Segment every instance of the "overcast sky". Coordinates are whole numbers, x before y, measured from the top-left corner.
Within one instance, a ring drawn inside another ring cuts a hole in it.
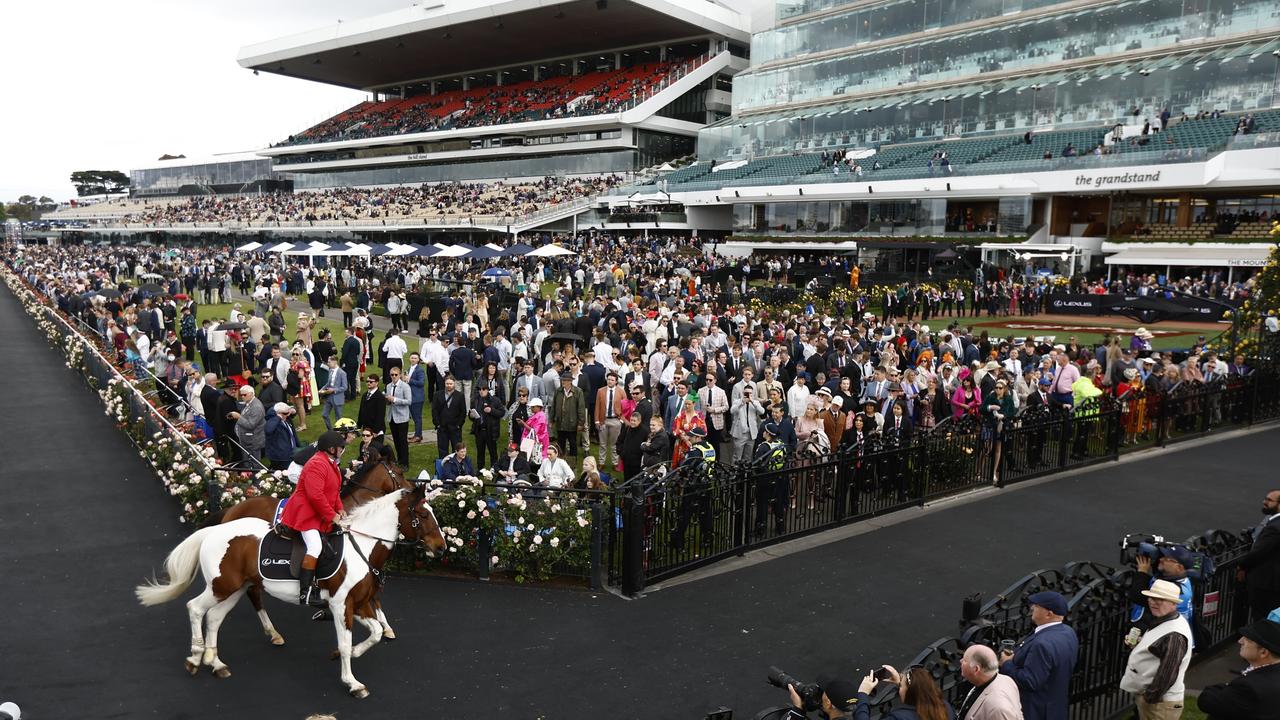
[[[47,195],[60,202],[76,195],[68,177],[74,169],[129,170],[149,165],[165,153],[195,157],[262,148],[364,99],[363,93],[264,73],[256,77],[234,61],[242,46],[410,5],[410,0],[219,0],[215,2],[132,0],[117,2],[73,0],[6,3],[0,40],[0,63],[8,79],[0,114],[0,201],[14,201],[22,194]]]

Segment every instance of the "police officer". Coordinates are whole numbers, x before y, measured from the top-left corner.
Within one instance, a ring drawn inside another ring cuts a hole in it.
[[[775,533],[783,534],[785,523],[785,511],[790,491],[789,477],[781,472],[787,463],[788,446],[778,439],[779,428],[776,423],[770,422],[764,425],[762,442],[758,446],[752,460],[752,470],[757,474],[755,491],[756,497],[756,509],[754,533],[757,537],[763,537],[766,529],[769,507],[773,508]]]
[[[673,537],[673,547],[683,548],[685,533],[692,518],[697,513],[703,546],[710,546],[712,538],[711,533],[712,520],[711,503],[712,483],[715,471],[716,449],[706,438],[706,430],[701,426],[696,426],[689,431],[694,443],[686,453],[679,468],[682,485],[679,521]]]

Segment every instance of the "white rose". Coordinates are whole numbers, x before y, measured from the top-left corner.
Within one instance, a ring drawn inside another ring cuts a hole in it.
[[[493,555],[490,559],[490,561],[491,565],[495,565],[499,563],[499,558],[497,555]]]
[[[589,521],[583,516],[578,516],[577,521],[580,527],[586,527],[589,525]]]
[[[535,528],[534,524],[530,523],[526,526],[526,530],[533,531]]]
[[[467,515],[467,519],[472,520],[476,518],[476,512],[474,511],[468,511]]]
[[[558,537],[552,537],[549,542],[550,546],[554,548],[558,546],[560,542]]]
[[[535,535],[533,539],[534,544],[540,544],[543,542],[543,538],[540,536]]]
[[[481,500],[476,501],[477,506],[477,510],[481,511],[485,510],[487,506],[485,501]]]

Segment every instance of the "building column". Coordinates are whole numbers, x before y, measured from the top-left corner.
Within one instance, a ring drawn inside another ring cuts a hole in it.
[[[534,65],[532,68],[532,76],[534,81],[536,82],[541,80],[540,73],[540,66]]]
[[[622,54],[620,51],[614,53],[614,70],[620,70],[622,66],[621,65],[622,59]]]
[[[1190,192],[1184,192],[1179,194],[1176,216],[1176,226],[1182,228],[1187,228],[1191,226],[1192,213],[1193,209],[1193,200]]]
[[[465,76],[462,79],[462,87],[463,91],[469,91],[469,78]]]
[[[659,61],[666,61],[666,49],[665,45],[659,46]]]
[[[432,80],[430,83],[430,94],[433,96],[438,94],[438,81]]]

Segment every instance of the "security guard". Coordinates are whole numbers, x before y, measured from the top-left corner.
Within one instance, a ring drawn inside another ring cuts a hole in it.
[[[773,508],[775,533],[782,534],[785,528],[785,512],[790,492],[790,484],[788,475],[779,471],[785,468],[787,462],[788,446],[778,439],[779,428],[776,423],[770,422],[763,426],[763,440],[756,449],[752,463],[752,469],[756,474],[756,512],[754,529],[756,537],[764,537],[769,507]]]
[[[690,432],[694,439],[694,444],[686,453],[680,465],[682,487],[679,520],[673,538],[673,546],[678,549],[683,547],[686,530],[695,513],[698,517],[702,546],[710,547],[712,539],[712,522],[711,499],[715,469],[716,449],[706,438],[706,429],[696,425]]]

